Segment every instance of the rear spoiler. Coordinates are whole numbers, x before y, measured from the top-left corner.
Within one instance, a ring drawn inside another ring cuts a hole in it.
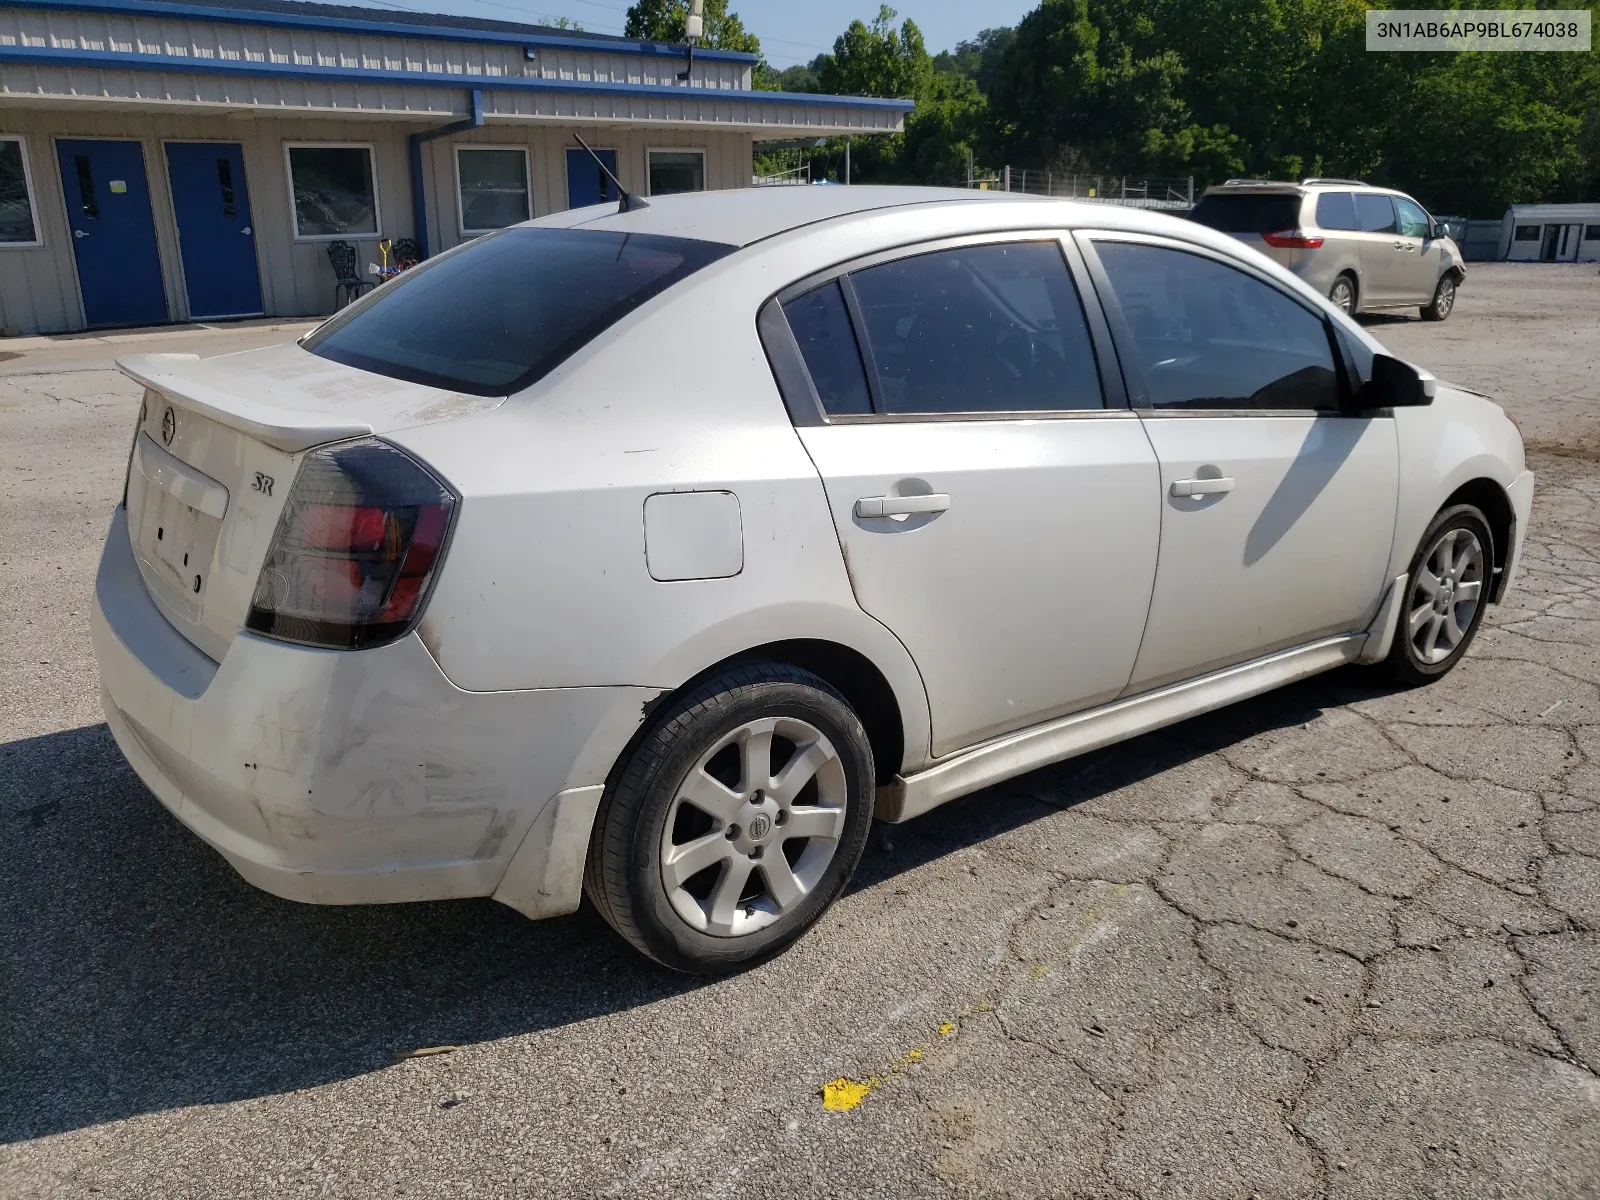
[[[186,407],[268,445],[291,454],[325,443],[373,435],[373,425],[328,413],[280,405],[223,390],[196,376],[192,368],[202,361],[197,354],[162,353],[126,356],[115,360],[120,371],[137,382],[181,402]]]

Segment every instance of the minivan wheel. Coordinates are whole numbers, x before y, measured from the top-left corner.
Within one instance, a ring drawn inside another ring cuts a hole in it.
[[[1421,309],[1421,315],[1424,320],[1435,321],[1443,321],[1450,315],[1456,299],[1457,285],[1454,275],[1446,275],[1439,280],[1431,304]]]
[[[818,676],[785,663],[755,663],[734,667],[700,684],[661,711],[609,784],[601,804],[586,865],[585,890],[608,924],[639,950],[667,967],[698,974],[722,974],[754,965],[779,953],[811,927],[844,888],[863,853],[873,817],[874,765],[870,742],[859,719],[842,696]]]
[[[1333,306],[1347,314],[1353,313],[1356,302],[1356,284],[1349,274],[1340,274],[1331,286],[1328,297]]]
[[[1410,566],[1405,603],[1400,612],[1394,641],[1385,665],[1399,683],[1417,685],[1441,678],[1459,663],[1474,638],[1484,615],[1494,563],[1492,533],[1481,511],[1472,505],[1455,505],[1441,512],[1429,527]]]

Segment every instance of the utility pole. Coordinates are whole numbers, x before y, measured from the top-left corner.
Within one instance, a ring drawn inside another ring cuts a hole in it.
[[[845,177],[844,182],[847,186],[851,184],[851,139],[847,136],[845,147]]]

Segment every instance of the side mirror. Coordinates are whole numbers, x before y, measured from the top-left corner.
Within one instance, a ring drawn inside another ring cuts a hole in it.
[[[1451,236],[1447,224],[1441,221],[1433,220],[1430,223],[1429,238],[1433,240],[1445,239]]]
[[[1354,397],[1354,407],[1359,411],[1389,408],[1425,406],[1431,404],[1437,393],[1438,381],[1431,373],[1389,355],[1380,353],[1373,356],[1371,376]]]

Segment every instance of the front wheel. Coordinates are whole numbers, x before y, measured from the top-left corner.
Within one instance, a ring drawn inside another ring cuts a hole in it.
[[[1421,316],[1427,321],[1443,321],[1448,317],[1453,309],[1456,298],[1457,284],[1454,275],[1447,275],[1439,280],[1433,299],[1429,305],[1421,309]]]
[[[1431,523],[1412,562],[1395,638],[1385,665],[1398,682],[1409,685],[1427,684],[1445,675],[1459,663],[1476,634],[1484,614],[1494,562],[1492,533],[1481,511],[1472,505],[1455,505],[1443,511]]]
[[[751,966],[782,951],[811,927],[845,887],[865,848],[873,815],[874,765],[870,743],[859,719],[842,696],[818,676],[787,664],[758,663],[730,669],[677,699],[642,737],[603,798],[586,866],[585,890],[608,923],[637,949],[668,967],[697,974],[720,974]]]

